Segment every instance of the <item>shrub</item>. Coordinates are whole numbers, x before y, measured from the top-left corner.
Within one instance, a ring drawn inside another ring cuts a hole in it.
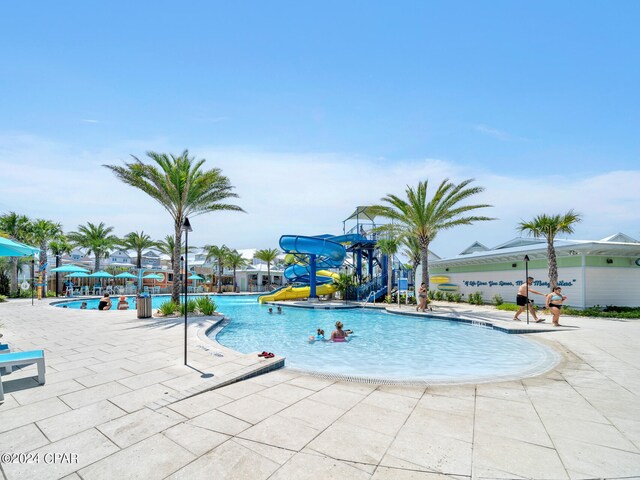
[[[454,293],[452,292],[447,292],[445,293],[446,301],[449,302],[454,302]]]
[[[164,315],[171,315],[177,311],[179,307],[178,304],[171,300],[170,300],[163,302],[159,307],[158,311]]]
[[[428,290],[428,299],[433,300],[435,300],[435,291],[433,290]]]
[[[469,294],[469,303],[475,305],[483,305],[484,303],[482,292],[478,291],[474,293]]]
[[[454,302],[459,303],[463,302],[462,301],[462,298],[464,294],[460,293],[456,293],[453,295],[454,301]]]
[[[495,294],[493,297],[493,303],[498,306],[504,303],[503,297],[499,294]]]
[[[0,295],[0,303],[5,302],[6,302],[7,297],[4,295]]]
[[[445,296],[443,291],[437,290],[436,290],[434,294],[434,299],[438,301],[443,301]]]
[[[189,313],[194,313],[197,307],[197,303],[194,299],[190,299],[192,300],[189,300],[186,306],[188,314]],[[182,315],[184,315],[185,311],[185,304],[181,303],[179,307],[181,316]]]
[[[200,297],[196,300],[197,308],[203,315],[208,316],[212,315],[216,310],[217,306],[211,298],[207,296],[202,296],[204,297]]]

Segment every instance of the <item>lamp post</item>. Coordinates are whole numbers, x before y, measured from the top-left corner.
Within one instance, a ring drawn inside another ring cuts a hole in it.
[[[35,260],[33,257],[31,260],[31,293],[32,307],[34,304],[34,290],[35,284],[34,286],[35,278],[34,280],[35,274]]]
[[[524,259],[525,265],[525,274],[526,296],[526,312],[527,324],[529,324],[529,310],[530,306],[529,299],[529,287],[528,280],[529,276],[528,271],[528,265],[529,259],[528,255],[525,255]]]
[[[184,277],[183,275],[184,283],[184,365],[187,365],[187,333],[188,311],[187,282],[188,260],[188,233],[192,231],[192,229],[187,216],[184,220],[181,229],[185,234],[185,244],[184,267]]]

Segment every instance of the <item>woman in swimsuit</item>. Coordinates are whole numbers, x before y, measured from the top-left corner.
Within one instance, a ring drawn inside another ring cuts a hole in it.
[[[548,294],[546,298],[546,308],[550,309],[553,316],[552,322],[555,327],[560,326],[559,321],[561,310],[563,303],[568,297],[561,295],[561,287],[555,287],[552,293]]]
[[[112,306],[112,305],[108,292],[107,294],[106,292],[100,300],[98,306],[98,310],[110,310]]]
[[[427,291],[426,284],[423,282],[419,288],[418,293],[419,303],[416,309],[418,311],[420,311],[425,312],[426,308],[427,300]]]
[[[343,330],[343,323],[339,321],[337,321],[335,325],[337,329],[333,331],[331,335],[331,340],[340,342],[345,341],[348,334]]]

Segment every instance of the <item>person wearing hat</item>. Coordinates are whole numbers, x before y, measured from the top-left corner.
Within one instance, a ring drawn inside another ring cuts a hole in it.
[[[118,310],[127,310],[129,309],[129,305],[127,301],[125,296],[120,296],[119,301],[117,307]]]

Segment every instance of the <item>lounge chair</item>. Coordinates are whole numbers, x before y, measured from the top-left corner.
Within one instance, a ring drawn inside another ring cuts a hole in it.
[[[0,354],[6,354],[11,352],[11,350],[8,344],[4,344],[0,343]],[[4,367],[0,367],[0,375],[5,375],[9,373],[11,373],[11,371],[7,371]]]
[[[27,366],[35,363],[37,364],[38,374],[37,376],[39,384],[44,385],[45,383],[45,371],[44,350],[36,350],[31,351],[8,353],[0,356],[0,368],[12,369],[15,366]],[[4,401],[4,394],[2,384],[2,375],[0,375],[0,401]]]

